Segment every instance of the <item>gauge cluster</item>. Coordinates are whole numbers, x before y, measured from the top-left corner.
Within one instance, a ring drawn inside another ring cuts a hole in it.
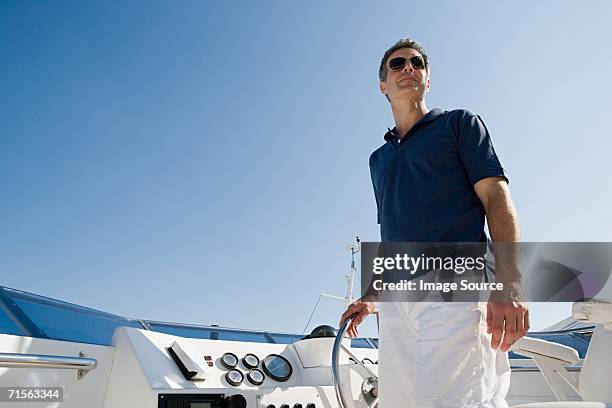
[[[292,376],[293,369],[289,361],[283,356],[276,354],[270,354],[260,361],[259,357],[252,353],[248,353],[240,358],[235,354],[231,352],[226,352],[221,356],[220,361],[221,366],[227,370],[224,377],[227,383],[233,386],[239,386],[245,382],[245,377],[247,383],[254,386],[258,386],[262,385],[267,377],[278,382],[285,382]]]

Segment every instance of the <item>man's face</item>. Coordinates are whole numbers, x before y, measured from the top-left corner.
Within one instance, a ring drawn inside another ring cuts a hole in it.
[[[386,61],[386,67],[387,75],[386,80],[380,82],[380,91],[384,94],[391,100],[399,98],[423,99],[425,92],[429,91],[430,82],[429,81],[429,76],[425,68],[421,69],[415,69],[409,61],[411,57],[417,56],[421,56],[419,52],[411,48],[402,48],[392,53]],[[404,57],[408,60],[406,64],[400,71],[394,71],[389,68],[389,61],[397,57]]]

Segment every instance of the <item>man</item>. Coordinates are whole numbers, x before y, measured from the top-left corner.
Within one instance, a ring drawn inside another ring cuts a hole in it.
[[[494,150],[489,134],[480,117],[466,110],[443,111],[439,109],[427,110],[424,98],[430,87],[430,66],[423,47],[415,41],[404,39],[394,44],[383,56],[379,70],[380,90],[390,103],[396,126],[385,134],[385,143],[370,156],[370,167],[383,242],[482,242],[487,240],[484,229],[485,215],[494,246],[519,241],[518,218],[508,190],[507,178]],[[508,348],[529,330],[529,314],[521,294],[519,273],[512,250],[500,247],[497,251],[496,281],[505,283],[504,294],[485,302],[422,302],[418,303],[398,302],[379,303],[380,315],[379,382],[380,408],[421,407],[508,407],[505,398],[509,385]],[[362,298],[350,306],[341,318],[341,323],[351,315],[356,314],[348,329],[349,337],[357,336],[357,327],[367,315],[375,311],[377,304],[369,298]]]

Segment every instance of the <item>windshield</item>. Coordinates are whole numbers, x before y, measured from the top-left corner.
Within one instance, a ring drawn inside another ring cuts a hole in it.
[[[117,327],[123,326],[139,328],[189,338],[283,344],[291,344],[305,336],[298,334],[245,330],[211,326],[170,323],[127,318],[21,291],[0,286],[0,332],[2,333],[102,345],[111,345],[113,333]],[[375,343],[362,338],[352,340],[353,347],[372,348]]]
[[[139,328],[189,338],[283,344],[291,344],[305,336],[300,334],[284,333],[227,328],[215,326],[193,325],[142,320],[122,317],[81,306],[21,291],[0,286],[0,333],[111,346],[113,333],[117,327],[123,326]],[[553,332],[530,332],[528,336],[567,345],[577,350],[580,358],[584,358],[594,328],[586,328]],[[378,348],[378,338],[356,338],[351,340],[353,348]],[[508,356],[512,359],[524,359],[511,351]]]

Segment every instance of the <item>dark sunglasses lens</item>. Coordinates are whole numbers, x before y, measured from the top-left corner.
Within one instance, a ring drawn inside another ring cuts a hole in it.
[[[413,56],[410,60],[412,66],[416,69],[420,70],[425,68],[425,64],[423,58],[419,56]]]
[[[391,59],[389,62],[389,66],[391,70],[396,71],[403,69],[406,64],[406,58],[402,57],[398,57]]]

